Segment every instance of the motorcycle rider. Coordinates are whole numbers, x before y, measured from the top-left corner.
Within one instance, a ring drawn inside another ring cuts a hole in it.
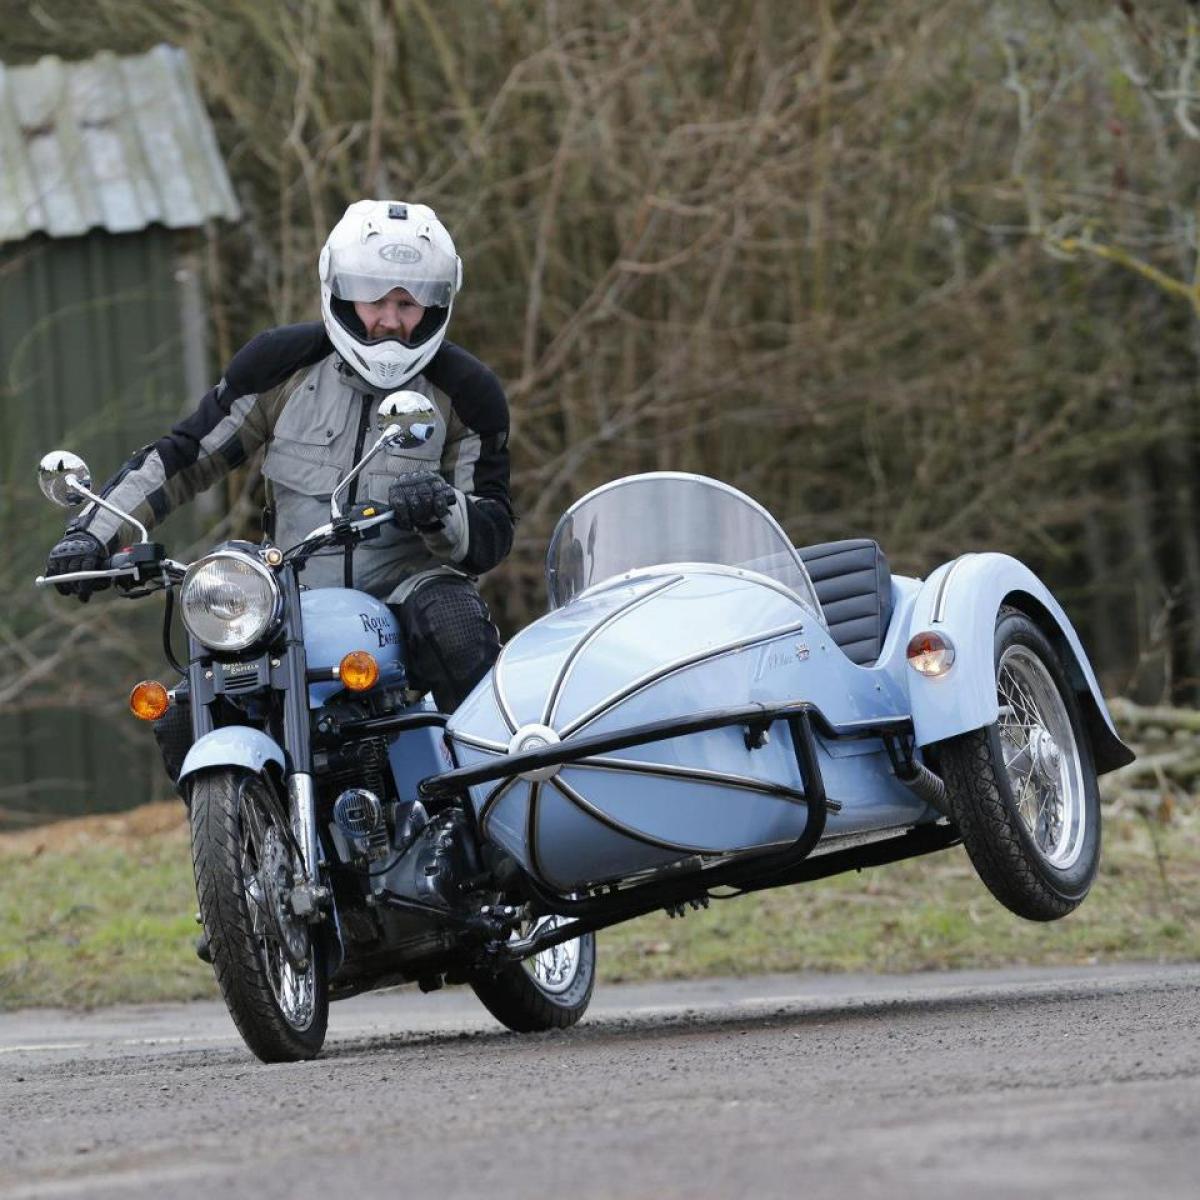
[[[400,389],[419,391],[436,405],[439,427],[431,440],[416,450],[387,450],[375,458],[342,499],[343,506],[371,499],[394,508],[394,521],[375,539],[312,557],[301,579],[308,587],[353,586],[387,601],[403,629],[412,686],[432,692],[439,708],[449,712],[463,700],[500,653],[498,634],[475,581],[505,558],[512,545],[514,516],[509,494],[508,405],[501,384],[489,367],[444,338],[463,272],[452,238],[433,210],[422,204],[362,199],[350,205],[325,242],[318,261],[322,320],[267,330],[239,350],[197,409],[159,440],[141,449],[102,487],[101,495],[149,527],[266,446],[261,469],[267,481],[272,540],[286,549],[328,519],[330,492],[381,431],[377,408],[383,396]],[[133,538],[131,527],[91,503],[73,519],[47,559],[46,575],[102,568],[108,555]],[[74,581],[55,586],[83,601],[108,581]]]

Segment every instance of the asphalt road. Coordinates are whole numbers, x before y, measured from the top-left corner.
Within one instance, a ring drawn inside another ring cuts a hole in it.
[[[264,1067],[248,1055],[220,1005],[112,1009],[86,1016],[36,1011],[0,1016],[0,1197],[80,1197],[467,1197],[854,1197],[1200,1197],[1200,966],[1128,966],[895,976],[786,976],[600,989],[583,1024],[570,1032],[521,1037],[501,1031],[467,991],[423,995],[406,989],[335,1004],[326,1052],[313,1063]]]

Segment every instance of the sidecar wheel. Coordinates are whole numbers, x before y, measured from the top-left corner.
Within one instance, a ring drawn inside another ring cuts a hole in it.
[[[935,756],[942,769],[952,813],[973,866],[994,896],[1014,913],[1031,920],[1048,921],[1067,915],[1084,899],[1094,879],[1100,856],[1100,802],[1095,767],[1077,701],[1054,650],[1041,630],[1020,612],[1003,609],[995,631],[995,657],[1000,716],[994,725],[949,739],[937,745]]]
[[[497,1020],[514,1032],[527,1033],[566,1028],[578,1022],[588,1007],[595,984],[596,954],[595,933],[589,933],[519,963],[511,964],[495,974],[479,974],[470,981],[478,998]],[[560,923],[560,917],[545,917],[534,928]]]
[[[228,1010],[249,1049],[265,1063],[311,1059],[319,1053],[325,1037],[329,1005],[325,945],[320,932],[296,918],[286,906],[286,891],[294,870],[293,855],[263,780],[245,770],[221,769],[200,775],[190,782],[192,848],[199,907],[214,971]]]

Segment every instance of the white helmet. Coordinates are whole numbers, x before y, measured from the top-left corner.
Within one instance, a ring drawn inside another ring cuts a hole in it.
[[[347,364],[372,386],[387,391],[400,387],[425,367],[443,342],[454,299],[462,284],[462,266],[448,231],[429,206],[389,201],[363,200],[351,204],[330,233],[319,258],[322,317],[331,342]],[[369,339],[353,307],[354,301],[376,301],[398,286],[404,288],[427,310],[408,342],[397,336]]]

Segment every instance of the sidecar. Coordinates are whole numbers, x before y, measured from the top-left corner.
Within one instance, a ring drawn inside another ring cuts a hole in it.
[[[1114,728],[1080,639],[1060,606],[1027,566],[1002,553],[968,553],[918,579],[892,575],[882,549],[866,538],[796,548],[764,507],[730,486],[701,476],[660,472],[621,479],[592,491],[562,515],[546,558],[549,612],[510,640],[492,671],[451,718],[446,731],[458,769],[423,782],[426,796],[468,795],[482,835],[514,858],[552,909],[573,912],[588,898],[617,895],[657,882],[691,881],[667,895],[683,896],[701,884],[778,884],[926,852],[964,840],[986,883],[1013,910],[1040,920],[1063,914],[1086,894],[1099,853],[1099,812],[1095,776],[1132,760]],[[1002,808],[1022,856],[1018,863],[992,819]],[[1015,885],[1009,877],[1027,875],[1032,862],[1037,887]]]

